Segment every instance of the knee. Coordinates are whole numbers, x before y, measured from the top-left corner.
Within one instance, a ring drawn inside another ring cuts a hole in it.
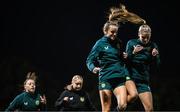
[[[127,103],[120,103],[122,104],[118,104],[118,109],[121,111],[126,109],[127,105]]]
[[[131,91],[128,91],[128,103],[134,102],[138,97],[138,92],[135,90]]]
[[[145,111],[148,112],[152,112],[153,110],[153,106],[151,105],[146,105],[145,107]]]
[[[130,97],[130,102],[131,102],[135,101],[138,97],[138,93],[135,92],[131,94]]]

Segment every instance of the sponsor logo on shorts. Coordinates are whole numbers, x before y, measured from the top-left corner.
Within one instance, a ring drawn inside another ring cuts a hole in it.
[[[130,77],[128,76],[126,76],[126,80],[130,80]]]

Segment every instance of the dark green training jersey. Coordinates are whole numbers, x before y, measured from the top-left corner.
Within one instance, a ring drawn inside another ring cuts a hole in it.
[[[154,48],[158,49],[157,45],[153,42],[150,41],[147,45],[146,43],[146,45],[142,43],[139,39],[131,39],[133,40],[129,40],[126,47],[126,51],[128,54],[128,60],[129,64],[128,62],[129,73],[130,73],[132,78],[135,79],[141,80],[144,81],[149,82],[149,78],[150,66],[152,63],[153,62],[155,61],[158,66],[160,64],[160,60],[159,55],[155,56],[152,56],[152,49]],[[134,54],[132,53],[134,49],[134,45],[135,47],[136,45],[140,45],[144,47],[142,50]]]
[[[87,59],[86,63],[89,70],[92,71],[93,71],[94,67],[100,67],[101,69],[99,73],[99,80],[105,80],[113,78],[121,77],[125,77],[127,70],[125,69],[124,62],[121,55],[122,53],[121,49],[120,51],[120,46],[121,44],[119,39],[112,40],[108,37],[104,36],[96,42],[96,43],[93,47],[87,58]]]
[[[40,104],[40,94],[31,94],[27,92],[24,92],[15,97],[15,99],[11,102],[9,106],[6,110],[7,111],[16,111],[14,110],[23,111],[37,111],[42,110],[42,108]]]

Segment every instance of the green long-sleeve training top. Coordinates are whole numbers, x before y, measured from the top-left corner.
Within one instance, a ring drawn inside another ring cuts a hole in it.
[[[105,80],[118,77],[125,77],[127,74],[127,70],[125,68],[124,64],[124,60],[122,58],[122,53],[120,45],[121,45],[120,40],[116,39],[115,40],[111,40],[109,37],[105,36],[104,36],[98,40],[93,47],[88,56],[86,62],[88,69],[92,72],[95,66],[96,67],[100,67],[101,69],[99,73],[99,80]]]
[[[43,108],[40,102],[40,94],[31,94],[27,92],[24,92],[20,94],[15,97],[15,98],[10,104],[6,110],[7,111],[16,111],[14,110],[23,111],[38,111],[46,109],[44,108]]]
[[[139,39],[132,39],[127,42],[126,51],[128,54],[128,60],[129,64],[128,62],[129,73],[130,73],[132,78],[135,79],[142,80],[148,82],[149,82],[150,70],[150,66],[154,61],[156,65],[157,65],[157,68],[160,64],[160,58],[159,54],[156,56],[152,56],[152,52],[153,48],[156,48],[159,52],[158,47],[155,43],[151,41],[147,44],[146,45],[142,43]],[[140,45],[144,47],[142,50],[134,54],[133,55],[134,46],[137,46],[135,45]]]

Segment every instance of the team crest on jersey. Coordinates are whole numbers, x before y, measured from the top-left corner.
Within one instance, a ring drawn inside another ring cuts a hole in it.
[[[41,104],[40,103],[39,100],[36,100],[35,103],[37,105]]]
[[[107,85],[104,83],[102,83],[101,86],[103,88]]]
[[[80,97],[80,101],[83,102],[84,102],[85,98],[84,100],[84,97]]]

